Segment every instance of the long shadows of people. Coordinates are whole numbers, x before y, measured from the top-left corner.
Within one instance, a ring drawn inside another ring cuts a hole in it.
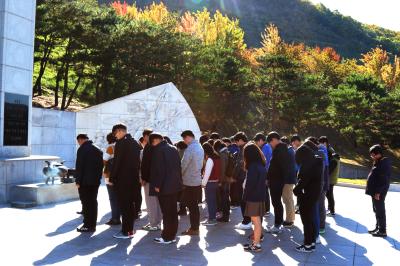
[[[71,231],[75,230],[78,224],[79,225],[81,223],[82,219],[82,217],[78,217],[65,223],[60,226],[53,232],[46,234],[46,236],[51,237],[58,236],[56,235],[64,234]]]

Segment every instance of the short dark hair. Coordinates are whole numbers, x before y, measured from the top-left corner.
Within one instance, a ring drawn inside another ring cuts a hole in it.
[[[188,136],[193,138],[195,137],[193,132],[190,130],[186,130],[182,132],[181,137],[183,138],[188,137]]]
[[[273,132],[268,133],[267,138],[267,142],[269,143],[274,139],[280,140],[281,137],[280,136],[276,131],[271,131]]]
[[[200,136],[199,141],[201,145],[203,144],[209,140],[209,136],[206,134],[202,134],[204,135]]]
[[[219,152],[222,149],[226,147],[226,145],[223,141],[219,139],[220,140],[217,140],[215,141],[213,146],[215,151]]]
[[[212,132],[214,133],[211,133],[210,138],[211,139],[215,140],[220,139],[220,134],[216,132]]]
[[[283,138],[282,136],[280,140],[284,143],[288,145],[290,145],[290,144],[289,140],[287,136],[283,136]]]
[[[152,132],[153,134],[153,130],[149,128],[147,128],[143,130],[142,134],[143,138],[145,136],[149,136]]]
[[[248,139],[246,134],[245,133],[240,131],[241,132],[237,132],[234,136],[234,141],[238,141],[241,140],[245,142],[248,142]]]
[[[76,139],[78,140],[82,139],[83,140],[88,140],[89,138],[87,134],[79,134]]]
[[[144,137],[143,136],[139,138],[139,142],[142,143],[143,143],[144,139]]]
[[[122,130],[126,131],[127,130],[127,126],[125,124],[119,123],[121,124],[117,124],[113,126],[112,131],[113,133],[118,130]]]
[[[257,142],[261,140],[265,142],[266,140],[266,136],[261,132],[257,133],[254,137],[254,141]]]
[[[297,141],[301,142],[301,139],[299,135],[295,134],[291,137],[290,141],[291,143],[295,141]]]
[[[175,142],[175,146],[180,150],[183,150],[187,148],[188,147],[186,143],[182,140],[180,142],[179,140],[176,144]]]
[[[163,136],[163,138],[168,144],[173,145],[172,141],[171,140],[168,136]]]
[[[372,154],[379,154],[383,155],[383,152],[384,150],[382,146],[378,144],[371,146],[369,150],[369,153]]]
[[[318,139],[319,143],[329,143],[328,138],[326,136],[322,136]]]
[[[229,143],[230,144],[233,142],[229,139],[231,138],[224,137],[223,139],[222,137],[222,141],[225,143]]]
[[[149,137],[149,141],[151,145],[152,143],[152,141],[156,139],[158,139],[163,140],[163,136],[160,134],[156,132],[154,132],[150,134]]]
[[[110,144],[115,143],[116,141],[116,139],[114,135],[112,134],[114,133],[109,133],[108,135],[107,133],[106,139],[109,145]]]

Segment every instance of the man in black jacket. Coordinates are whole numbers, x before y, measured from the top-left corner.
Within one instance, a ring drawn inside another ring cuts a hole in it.
[[[163,230],[160,238],[155,238],[154,241],[161,244],[170,244],[176,242],[175,238],[178,228],[178,220],[177,205],[179,192],[182,190],[183,182],[182,184],[181,163],[177,149],[166,142],[160,134],[156,133],[152,133],[150,136],[150,142],[153,148],[152,154],[150,174],[150,196],[158,196],[158,198],[163,217]]]
[[[316,229],[317,230],[314,217],[315,213],[315,206],[320,196],[322,179],[321,179],[323,168],[323,159],[318,154],[318,147],[311,141],[308,140],[298,148],[295,155],[296,162],[299,167],[298,178],[298,182],[293,191],[298,198],[300,214],[304,230],[304,244],[296,248],[297,251],[302,252],[312,252],[315,248]]]
[[[102,175],[103,165],[103,152],[91,142],[86,134],[81,134],[77,136],[77,141],[80,146],[77,152],[76,167],[75,175],[76,183],[82,204],[83,217],[83,226],[77,229],[78,232],[94,232],[96,229],[96,225],[98,209],[97,197]]]
[[[136,212],[135,205],[135,200],[140,187],[139,177],[140,161],[140,147],[137,141],[129,134],[127,134],[127,127],[121,123],[113,127],[112,131],[117,140],[115,147],[114,161],[110,177],[110,184],[114,185],[120,207],[122,218],[122,231],[113,236],[116,238],[123,239],[132,238],[134,233],[133,227],[134,225],[134,217]]]
[[[289,152],[286,144],[280,141],[280,135],[276,132],[270,132],[267,137],[267,141],[272,148],[273,152],[271,162],[268,170],[267,177],[268,186],[269,186],[272,204],[274,208],[275,221],[274,226],[269,227],[267,232],[274,233],[282,233],[283,215],[282,194],[285,181],[289,179],[288,176],[290,173],[290,164],[291,160]]]
[[[387,237],[386,226],[385,199],[390,185],[391,171],[391,164],[389,159],[383,156],[383,148],[379,145],[375,145],[370,148],[370,155],[374,162],[371,170],[368,176],[367,184],[366,189],[366,194],[372,197],[373,208],[376,218],[376,225],[375,229],[368,231],[371,234],[376,237]]]

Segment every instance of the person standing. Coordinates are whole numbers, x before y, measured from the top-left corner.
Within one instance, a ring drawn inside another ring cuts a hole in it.
[[[243,195],[243,199],[246,203],[245,212],[244,214],[249,217],[254,225],[254,230],[252,239],[252,243],[245,245],[243,250],[253,252],[261,252],[261,246],[260,244],[262,235],[262,219],[265,209],[266,186],[265,185],[267,172],[265,166],[266,164],[264,155],[258,146],[253,143],[248,143],[244,149],[244,165],[247,172],[244,191]]]
[[[373,165],[371,170],[368,176],[366,190],[367,195],[371,196],[372,200],[373,210],[375,214],[376,220],[376,225],[374,229],[368,231],[372,236],[377,237],[386,237],[387,235],[386,221],[385,200],[388,191],[390,186],[391,170],[391,163],[389,158],[383,156],[383,147],[379,145],[375,145],[370,148],[369,152],[371,157],[373,161]]]
[[[304,241],[302,245],[296,247],[296,251],[309,253],[314,251],[317,232],[314,216],[315,216],[315,208],[321,193],[321,179],[323,168],[323,158],[318,155],[318,147],[313,142],[306,140],[297,150],[295,156],[296,162],[299,166],[298,178],[298,182],[293,191],[298,198],[300,214],[303,225]]]
[[[212,226],[217,224],[216,218],[217,206],[217,194],[219,185],[218,184],[220,178],[221,172],[221,162],[220,157],[215,151],[212,145],[206,142],[202,146],[205,154],[205,158],[206,162],[204,171],[204,175],[202,181],[202,187],[205,188],[205,193],[208,212],[208,219],[202,225],[208,226]]]
[[[268,232],[276,234],[282,232],[283,217],[283,213],[282,196],[284,184],[288,177],[289,173],[289,165],[291,160],[289,152],[286,144],[280,141],[280,135],[276,132],[273,131],[268,134],[267,138],[267,142],[272,146],[273,152],[271,162],[268,171],[267,175],[268,185],[270,189],[272,205],[273,205],[274,209],[275,220],[274,225],[268,228]]]
[[[225,144],[222,140],[217,140],[214,144],[214,150],[219,154],[221,162],[221,171],[219,181],[219,186],[221,201],[221,208],[222,216],[216,220],[219,222],[229,222],[230,212],[230,197],[229,199],[230,191],[230,186],[232,177],[233,167],[233,157],[229,153],[228,149]]]
[[[288,168],[288,173],[285,177],[285,183],[283,188],[282,197],[285,206],[286,218],[283,223],[283,226],[288,228],[293,227],[295,219],[295,208],[293,196],[293,189],[297,181],[297,174],[295,158],[295,152],[294,148],[290,145],[288,137],[281,137],[281,141],[287,145],[289,154],[290,154],[290,159],[287,166]]]
[[[168,143],[161,134],[156,133],[152,133],[149,140],[153,148],[152,155],[150,173],[150,196],[157,196],[161,208],[163,224],[163,229],[160,237],[154,239],[155,242],[161,244],[170,244],[176,242],[176,236],[178,228],[178,220],[177,205],[179,193],[182,189],[182,184],[181,163],[179,154],[176,148]]]
[[[290,143],[294,150],[295,153],[300,146],[301,146],[302,142],[302,141],[299,135],[297,134],[295,134],[291,137],[290,142]],[[298,197],[297,199],[295,209],[295,214],[299,214],[300,213],[299,210],[298,205],[299,207]],[[299,169],[299,167],[296,162],[296,176],[297,176]]]
[[[98,204],[97,200],[98,190],[101,182],[103,167],[103,152],[91,142],[86,134],[79,134],[77,137],[77,141],[80,147],[78,148],[77,153],[75,177],[76,186],[78,190],[82,205],[83,217],[83,225],[77,229],[77,231],[83,233],[96,231],[96,226],[98,211]]]
[[[127,127],[123,124],[118,124],[113,127],[112,131],[117,140],[115,147],[114,162],[110,177],[110,185],[114,185],[122,217],[122,225],[121,232],[114,235],[115,238],[122,239],[128,239],[133,237],[134,233],[133,226],[134,228],[134,220],[136,212],[135,204],[138,191],[140,191],[139,173],[140,163],[140,151],[141,149],[138,143],[131,135],[127,133]]]
[[[335,209],[334,190],[334,186],[337,184],[339,176],[340,168],[340,158],[339,154],[335,153],[334,153],[331,160],[329,164],[329,170],[330,182],[329,189],[326,196],[328,200],[328,208],[329,212],[326,216],[335,216]]]
[[[154,132],[150,129],[145,129],[142,134],[144,139],[143,144],[144,146],[142,154],[141,169],[141,177],[142,185],[144,188],[144,196],[146,204],[149,223],[141,228],[148,231],[157,231],[161,229],[162,212],[159,203],[157,196],[150,196],[151,168],[153,157],[152,155],[153,147],[149,139],[150,135]]]
[[[318,141],[319,143],[318,148],[319,146],[319,152],[324,155],[323,156],[324,160],[323,177],[323,182],[322,189],[319,201],[319,222],[320,220],[319,227],[319,234],[322,234],[321,235],[325,233],[326,219],[326,213],[325,200],[327,192],[328,191],[330,186],[329,183],[329,159],[330,157],[328,153],[328,140],[326,136],[321,136]]]
[[[109,198],[111,210],[111,219],[105,224],[110,225],[121,225],[120,216],[120,212],[116,194],[114,186],[110,185],[109,179],[111,170],[113,165],[115,145],[116,140],[113,134],[109,133],[106,137],[108,144],[106,151],[103,155],[104,167],[103,176],[104,176]]]
[[[260,132],[255,135],[254,140],[258,147],[261,149],[264,156],[266,160],[266,165],[265,165],[267,172],[272,158],[272,150],[271,146],[267,143],[266,142],[266,136],[262,133]],[[266,191],[265,208],[265,212],[264,216],[269,216],[270,214],[270,197],[268,185],[266,183]]]
[[[239,148],[239,152],[235,156],[235,162],[234,173],[233,177],[235,182],[233,184],[234,193],[233,194],[237,199],[240,203],[241,210],[243,219],[240,223],[235,226],[236,229],[247,230],[252,230],[251,218],[245,215],[246,202],[243,199],[243,184],[246,177],[246,171],[244,165],[243,150],[248,141],[247,135],[243,132],[239,132],[234,135],[234,140],[236,144]]]
[[[183,187],[182,196],[182,200],[185,206],[189,209],[190,223],[190,228],[181,233],[183,235],[199,235],[200,216],[199,207],[198,205],[201,201],[201,183],[202,185],[201,176],[201,172],[203,165],[204,151],[200,144],[196,139],[192,131],[188,130],[182,132],[181,136],[183,140],[188,146],[184,153],[181,164],[182,172]]]

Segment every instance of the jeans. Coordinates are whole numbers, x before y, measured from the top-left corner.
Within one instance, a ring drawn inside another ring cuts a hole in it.
[[[283,190],[282,197],[285,207],[286,214],[286,218],[285,221],[288,222],[294,222],[295,220],[295,209],[293,195],[293,190],[294,184],[285,184]]]
[[[334,185],[332,184],[330,184],[329,189],[327,192],[326,197],[328,200],[328,209],[330,212],[331,213],[335,213],[335,203],[333,189],[334,191]]]
[[[226,220],[229,220],[230,212],[230,198],[229,200],[230,184],[228,183],[222,183],[220,187],[219,188],[220,192],[221,204],[222,218]]]
[[[385,195],[380,195],[380,200],[377,200],[372,197],[373,210],[375,214],[376,218],[376,228],[378,228],[380,232],[382,232],[386,233],[386,221],[385,202]]]
[[[159,195],[158,197],[160,208],[161,206],[163,225],[163,229],[161,235],[162,238],[166,241],[171,241],[175,239],[177,233],[178,227],[178,215],[177,211],[178,193],[173,193],[175,194],[165,195]]]
[[[275,222],[275,226],[281,226],[283,222],[283,213],[282,196],[284,184],[282,182],[278,181],[270,181],[269,184],[272,204],[274,208]]]
[[[144,196],[146,204],[149,223],[152,227],[160,226],[162,218],[162,213],[159,202],[159,198],[156,196],[150,196],[149,193],[149,183],[146,183],[144,187]]]
[[[216,219],[217,205],[217,197],[218,183],[216,182],[208,182],[205,188],[205,194],[208,212],[208,219],[210,220],[214,220]]]
[[[110,204],[111,210],[111,219],[115,221],[120,221],[120,216],[121,216],[118,202],[117,197],[114,186],[106,185],[109,197]]]
[[[95,228],[96,226],[98,211],[98,205],[97,198],[99,186],[81,186],[78,190],[82,204],[83,218],[83,226],[90,228]]]

